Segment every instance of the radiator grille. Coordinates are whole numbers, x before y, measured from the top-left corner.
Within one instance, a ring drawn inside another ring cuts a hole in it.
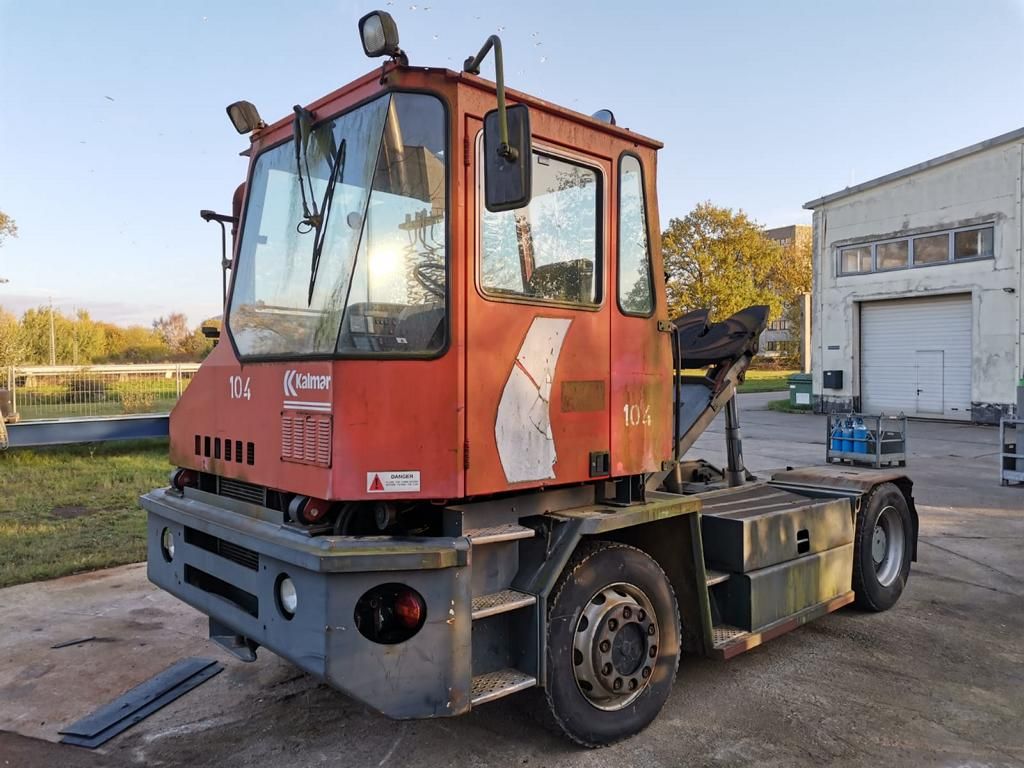
[[[218,482],[218,494],[224,496],[238,500],[266,506],[267,502],[267,488],[242,481],[224,477],[219,477]]]
[[[259,554],[252,550],[190,527],[185,527],[185,542],[236,563],[252,570],[259,570]]]
[[[281,431],[281,457],[283,461],[327,467],[331,467],[332,449],[332,416],[328,414],[312,414],[285,410],[282,414]]]

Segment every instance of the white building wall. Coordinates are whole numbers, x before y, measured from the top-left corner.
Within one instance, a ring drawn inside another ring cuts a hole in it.
[[[814,393],[828,410],[830,402],[843,408],[856,404],[860,394],[859,349],[859,303],[864,301],[953,293],[972,294],[973,333],[972,401],[977,420],[999,418],[993,407],[1004,408],[1016,402],[1016,383],[1022,375],[1022,318],[1024,303],[1021,258],[1024,222],[1022,215],[1022,179],[1024,175],[1024,144],[1018,141],[988,148],[831,201],[820,202],[813,215],[814,261],[812,373]],[[993,222],[995,259],[937,265],[859,275],[838,276],[838,248],[847,244]],[[823,390],[822,370],[843,369],[845,386],[839,390]]]

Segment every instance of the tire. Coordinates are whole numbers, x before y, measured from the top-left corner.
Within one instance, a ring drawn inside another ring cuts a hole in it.
[[[914,534],[911,514],[902,492],[890,482],[875,486],[863,500],[855,522],[853,582],[857,607],[876,612],[888,610],[898,601],[909,577]]]
[[[678,606],[670,582],[656,561],[639,549],[618,543],[591,541],[580,545],[557,583],[548,602],[546,697],[553,719],[572,741],[587,747],[603,747],[640,732],[655,719],[670,694],[679,663],[681,630]]]

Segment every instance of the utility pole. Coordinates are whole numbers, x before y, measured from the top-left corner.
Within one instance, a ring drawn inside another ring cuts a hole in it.
[[[50,325],[50,365],[55,367],[55,331],[52,298],[51,296],[49,305]]]

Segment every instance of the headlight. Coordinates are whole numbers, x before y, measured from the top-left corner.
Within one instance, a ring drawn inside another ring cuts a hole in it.
[[[282,574],[278,579],[277,586],[277,599],[279,608],[286,619],[291,619],[297,608],[298,600],[296,588],[293,581],[287,576]]]
[[[173,532],[168,528],[163,528],[161,535],[161,548],[165,559],[169,562],[173,560],[175,549]]]

